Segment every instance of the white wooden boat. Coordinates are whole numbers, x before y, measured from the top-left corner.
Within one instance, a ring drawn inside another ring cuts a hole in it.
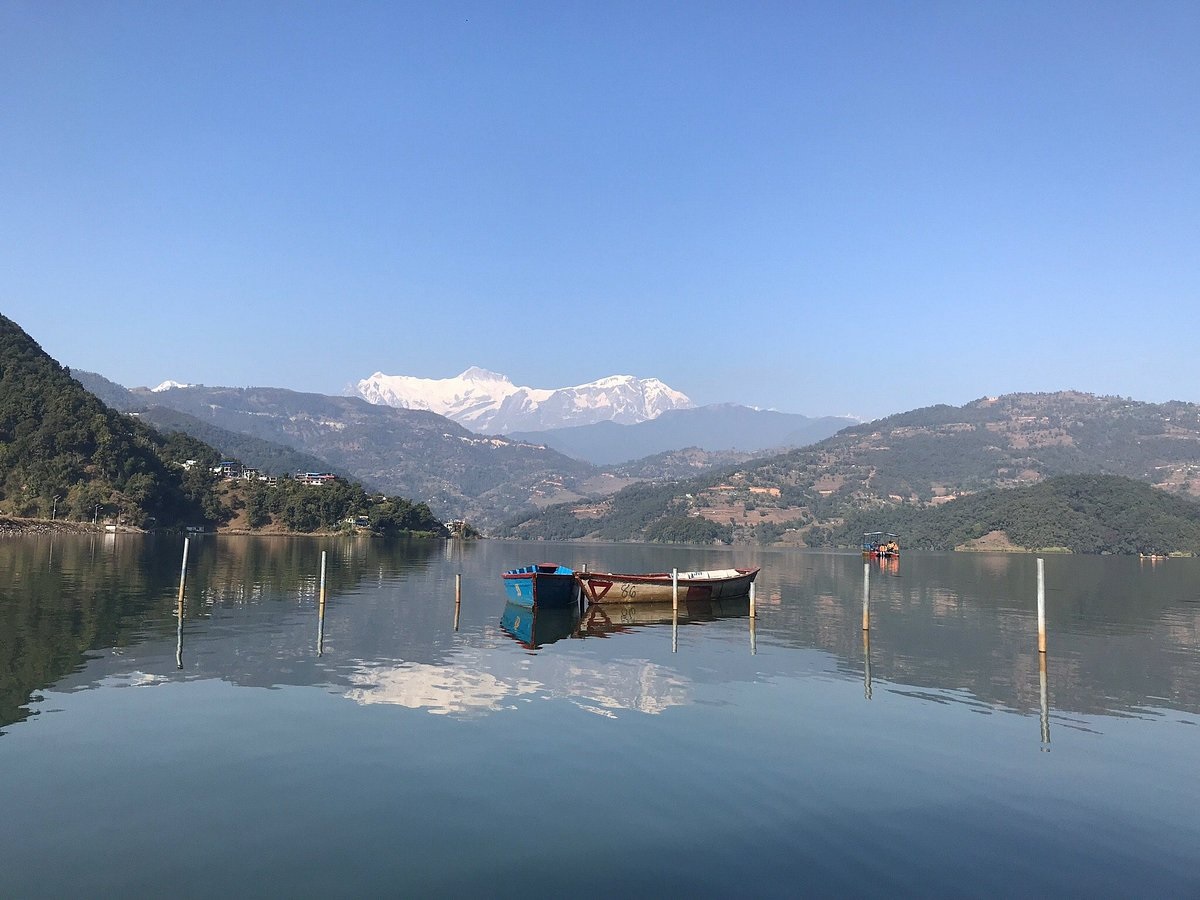
[[[672,572],[642,574],[591,572],[577,572],[576,576],[589,603],[608,603],[673,602],[673,589]],[[760,569],[756,567],[684,572],[678,572],[679,601],[704,600],[717,600],[745,596]]]

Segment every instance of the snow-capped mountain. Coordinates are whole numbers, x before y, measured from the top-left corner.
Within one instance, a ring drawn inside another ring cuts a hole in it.
[[[615,375],[582,385],[555,389],[541,389],[516,386],[505,376],[473,366],[454,378],[428,379],[378,372],[354,385],[352,391],[372,403],[402,408],[428,410],[443,415],[476,432],[502,434],[515,430],[534,431],[606,421],[632,424],[652,419],[669,409],[687,409],[694,405],[688,397],[654,378],[642,379],[629,375]]]
[[[183,383],[171,380],[168,380],[161,383],[157,386],[149,389],[153,392],[160,393],[171,389],[192,387],[193,385]]]

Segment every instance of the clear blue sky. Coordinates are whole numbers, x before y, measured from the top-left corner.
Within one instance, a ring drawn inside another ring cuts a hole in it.
[[[651,3],[51,2],[11,0],[0,5],[0,308],[61,362],[134,386],[172,379],[218,385],[266,385],[332,393],[375,371],[441,378],[478,364],[535,387],[558,387],[619,373],[658,377],[701,402],[733,401],[809,414],[854,413],[865,417],[1014,390],[1077,389],[1152,400],[1200,398],[1200,2]]]

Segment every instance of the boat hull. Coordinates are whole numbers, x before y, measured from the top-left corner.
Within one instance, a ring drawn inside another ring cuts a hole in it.
[[[550,564],[538,564],[505,572],[503,578],[507,598],[509,602],[528,609],[538,608],[569,608],[577,604],[577,586],[574,570]]]
[[[580,572],[575,575],[589,603],[598,604],[673,603],[672,573],[629,574],[592,572]],[[683,602],[723,600],[747,595],[760,568],[680,573],[678,579],[679,600]]]

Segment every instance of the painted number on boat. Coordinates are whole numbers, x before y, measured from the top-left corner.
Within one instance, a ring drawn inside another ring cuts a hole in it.
[[[621,585],[621,595],[626,598],[631,599],[636,599],[636,585],[631,583],[625,583]]]

